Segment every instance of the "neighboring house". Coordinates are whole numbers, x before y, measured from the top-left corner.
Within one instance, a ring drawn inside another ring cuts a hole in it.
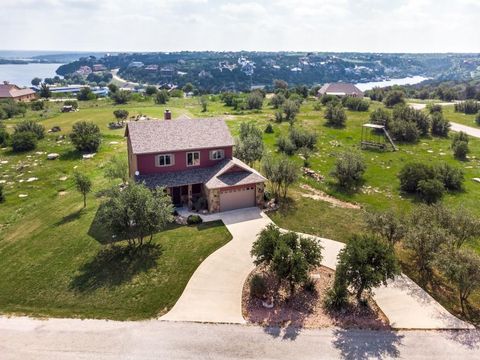
[[[126,132],[130,175],[138,182],[142,182],[152,189],[159,186],[166,187],[174,205],[192,207],[201,196],[205,199],[210,212],[215,212],[263,205],[265,178],[255,170],[232,156],[234,141],[224,120],[218,119],[183,119],[181,120],[157,120],[128,122]]]
[[[327,83],[320,88],[318,92],[319,96],[325,95],[346,96],[362,97],[364,96],[363,92],[359,89],[353,84],[349,83]]]
[[[92,68],[93,72],[107,71],[106,70],[108,69],[104,66],[106,65],[100,64],[94,64]]]
[[[21,88],[14,84],[11,84],[5,80],[4,83],[0,85],[0,100],[9,99],[16,101],[30,101],[35,100],[37,96],[35,91],[29,88]]]
[[[92,69],[88,66],[82,66],[75,72],[79,75],[83,76],[87,76],[92,73]]]

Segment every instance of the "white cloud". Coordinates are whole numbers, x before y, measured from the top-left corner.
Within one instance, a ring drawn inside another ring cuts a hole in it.
[[[2,37],[0,47],[6,49],[27,49],[157,51],[190,50],[275,50],[429,52],[463,51],[480,52],[480,32],[477,25],[480,0],[264,0],[240,2],[232,0],[1,0],[0,33],[16,35]]]

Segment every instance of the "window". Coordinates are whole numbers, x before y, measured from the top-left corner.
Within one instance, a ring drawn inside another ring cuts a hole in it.
[[[224,158],[224,150],[220,149],[218,150],[214,150],[210,151],[210,159],[213,160],[220,160]]]
[[[164,154],[156,156],[156,166],[159,167],[165,167],[174,165],[174,156],[171,154]]]
[[[200,152],[187,152],[186,157],[187,155],[187,166],[196,166],[200,165]]]

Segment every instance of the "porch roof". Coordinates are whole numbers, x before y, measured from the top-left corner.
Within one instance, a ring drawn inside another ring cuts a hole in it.
[[[217,165],[212,167],[191,169],[168,173],[141,175],[135,177],[136,181],[143,183],[150,188],[161,187],[172,187],[202,183],[209,189],[213,189],[257,183],[267,181],[264,177],[255,170],[251,168],[241,161],[235,158],[224,160]],[[244,171],[227,172],[233,167],[239,167]]]

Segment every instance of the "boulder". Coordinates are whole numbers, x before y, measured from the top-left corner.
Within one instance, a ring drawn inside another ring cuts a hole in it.
[[[97,153],[92,153],[90,154],[85,154],[83,155],[83,159],[92,159],[96,154]]]
[[[56,153],[51,153],[47,154],[47,159],[50,160],[54,160],[60,157],[60,154]]]

